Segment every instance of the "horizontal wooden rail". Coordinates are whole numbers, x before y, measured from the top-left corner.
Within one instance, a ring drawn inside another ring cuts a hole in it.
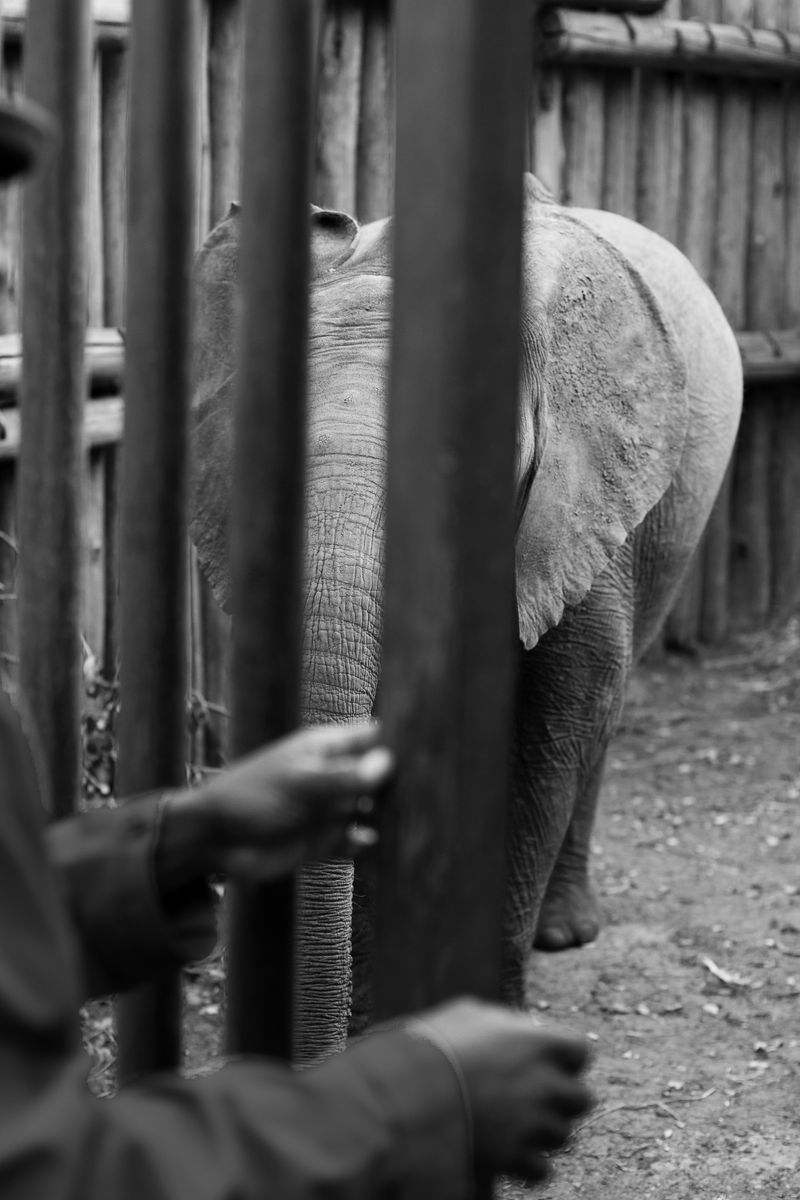
[[[87,448],[94,448],[118,443],[122,437],[124,418],[124,403],[121,397],[93,400],[86,406],[84,426],[84,443]],[[2,432],[0,439],[0,461],[16,458],[19,452],[20,438],[20,420],[19,409],[15,408],[3,410],[0,416],[0,425]]]
[[[94,36],[101,43],[114,43],[127,42],[128,38],[131,4],[131,0],[92,0],[92,14],[94,22]],[[3,4],[3,27],[5,35],[11,40],[21,40],[28,7],[27,0],[6,0]]]
[[[124,345],[122,336],[118,330],[109,328],[88,329],[86,344],[86,365],[91,393],[102,391],[107,394],[121,389],[124,365]],[[0,408],[13,407],[20,381],[22,364],[19,334],[8,334],[0,336]]]
[[[560,7],[546,10],[541,17],[542,53],[546,61],[562,65],[655,69],[763,79],[792,79],[800,77],[800,34],[768,29],[756,29],[741,25],[712,24],[696,20],[678,20],[573,11]]]
[[[745,331],[736,335],[742,357],[745,381],[749,385],[795,381],[800,377],[800,329],[769,332]]]
[[[736,334],[743,364],[746,385],[780,384],[800,380],[800,329],[766,331],[743,331]],[[18,334],[0,335],[0,424],[5,433],[0,438],[0,460],[17,457],[19,445],[19,411],[14,402],[21,374],[20,340]],[[92,329],[87,334],[86,358],[92,389],[109,391],[112,386],[121,387],[124,362],[123,341],[118,331],[111,329]],[[124,419],[124,403],[120,395],[94,399],[86,406],[85,439],[88,448],[116,443],[121,439]]]

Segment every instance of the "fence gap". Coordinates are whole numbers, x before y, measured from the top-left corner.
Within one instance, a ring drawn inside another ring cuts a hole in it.
[[[89,114],[91,75],[91,26],[88,0],[65,4],[57,0],[30,0],[27,16],[28,46],[25,68],[26,94],[55,116],[60,134],[48,151],[42,168],[27,186],[24,196],[24,220],[22,341],[25,367],[21,390],[22,437],[18,501],[20,548],[19,593],[20,685],[39,734],[54,813],[62,816],[75,808],[80,790],[80,638],[82,451],[85,390],[84,347],[86,316],[86,216]]]
[[[376,1004],[378,1018],[388,1018],[463,992],[497,998],[501,981],[501,916],[504,880],[504,837],[514,645],[513,596],[513,497],[518,376],[522,193],[528,87],[530,12],[514,0],[406,0],[397,7],[397,160],[393,358],[389,426],[385,643],[381,696],[387,736],[402,767],[383,821],[378,881]]]
[[[239,757],[298,725],[300,713],[301,600],[309,259],[309,205],[312,103],[312,0],[251,0],[245,11],[244,123],[240,265],[241,322],[235,432],[232,536],[233,612],[232,682],[233,754]],[[227,1041],[230,1050],[291,1058],[294,937],[294,879],[263,887],[231,886]]]
[[[133,7],[131,51],[131,125],[127,254],[128,272],[126,320],[126,421],[123,464],[120,547],[121,639],[121,707],[119,727],[118,793],[123,796],[184,784],[186,776],[186,451],[189,400],[190,276],[196,224],[199,13],[197,0],[137,0]],[[180,979],[172,972],[121,1001],[119,1009],[120,1078],[179,1065]]]

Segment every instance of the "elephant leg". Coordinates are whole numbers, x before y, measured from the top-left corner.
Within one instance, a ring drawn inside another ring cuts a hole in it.
[[[534,944],[538,950],[556,951],[589,943],[597,937],[600,928],[598,903],[590,883],[588,867],[591,839],[604,770],[607,743],[599,761],[581,783],[573,815],[546,890],[535,933]]]
[[[561,946],[580,944],[582,934],[594,934],[597,918],[586,876],[586,858],[605,751],[618,720],[632,658],[633,605],[629,555],[625,555],[600,578],[580,606],[567,612],[559,625],[548,632],[532,650],[520,652],[508,828],[507,891],[505,921],[505,987],[510,1003],[523,1003],[526,964],[537,935],[540,913],[547,912],[548,929],[558,929]],[[553,891],[547,891],[552,876]]]

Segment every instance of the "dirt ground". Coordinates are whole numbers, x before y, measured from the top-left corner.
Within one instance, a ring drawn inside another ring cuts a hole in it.
[[[567,1152],[556,1160],[552,1181],[532,1192],[511,1183],[499,1188],[503,1200],[520,1200],[529,1194],[548,1200],[585,1196],[598,1200],[796,1200],[800,1193],[800,625],[796,620],[767,636],[741,640],[727,650],[697,659],[673,658],[639,668],[611,755],[594,846],[594,877],[604,912],[604,930],[595,945],[555,956],[535,955],[530,974],[530,1003],[544,1015],[570,1024],[590,1037],[596,1054],[592,1075],[598,1103]],[[218,961],[189,977],[186,992],[189,1027],[187,1066],[198,1067],[218,1048],[223,969]],[[93,1086],[103,1095],[113,1087],[111,1018],[107,1006],[92,1006],[85,1033],[94,1059]]]
[[[530,1001],[548,1017],[567,1022],[591,1038],[596,1054],[592,1075],[598,1103],[567,1153],[557,1158],[552,1182],[531,1192],[508,1184],[500,1193],[507,1200],[533,1195],[552,1200],[585,1196],[600,1200],[796,1200],[800,1193],[800,677],[800,626],[794,621],[774,635],[741,642],[732,650],[696,660],[674,658],[639,669],[611,755],[593,851],[594,875],[606,922],[598,942],[579,951],[535,956],[530,975]]]

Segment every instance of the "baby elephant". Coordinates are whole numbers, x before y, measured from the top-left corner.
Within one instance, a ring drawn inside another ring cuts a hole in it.
[[[532,176],[525,177],[525,224],[517,472],[519,522],[516,537],[519,678],[514,732],[506,935],[508,995],[521,1001],[525,962],[533,944],[552,951],[590,941],[598,932],[598,912],[587,878],[588,849],[606,751],[619,718],[629,672],[667,613],[711,510],[731,453],[741,409],[742,375],[736,340],[711,292],[679,251],[652,232],[611,213],[561,208]],[[390,326],[390,219],[361,227],[345,214],[312,210],[312,271],[306,531],[305,651],[306,719],[351,720],[371,713],[378,686],[382,603],[387,376]],[[199,258],[193,537],[220,603],[230,605],[226,536],[231,460],[231,404],[239,219],[235,210],[210,236]],[[329,938],[350,901],[350,882],[339,865],[306,886],[305,935]],[[340,955],[329,946],[309,955],[323,1021],[337,1006],[318,978],[322,957],[336,979],[346,978],[346,937]]]

